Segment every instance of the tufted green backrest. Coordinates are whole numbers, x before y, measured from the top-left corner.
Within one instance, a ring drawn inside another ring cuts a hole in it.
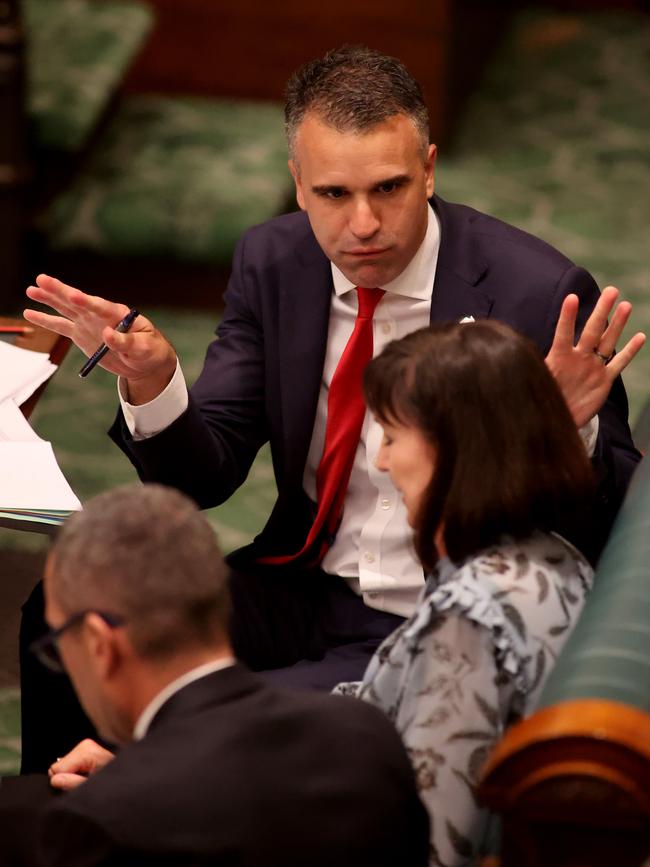
[[[33,125],[35,140],[39,147],[68,152],[76,152],[84,146],[108,105],[122,84],[126,73],[142,46],[154,22],[153,9],[138,0],[25,0],[23,6],[27,42],[28,92],[28,113]]]
[[[625,703],[645,711],[650,711],[650,464],[646,458],[637,469],[629,491],[598,566],[593,589],[578,623],[550,676],[544,689],[539,706],[544,707],[564,701],[585,698],[597,698]]]

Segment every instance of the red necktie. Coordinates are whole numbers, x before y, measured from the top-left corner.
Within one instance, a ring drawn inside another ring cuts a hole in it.
[[[377,288],[357,287],[358,311],[353,331],[340,358],[330,384],[324,449],[317,471],[317,513],[304,545],[296,554],[261,558],[261,562],[281,565],[309,553],[311,561],[320,562],[331,545],[340,522],[345,497],[365,415],[365,404],[362,391],[363,372],[373,353],[373,314],[385,291]]]

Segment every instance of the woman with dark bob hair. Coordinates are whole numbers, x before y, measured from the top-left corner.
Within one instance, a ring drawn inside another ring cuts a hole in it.
[[[342,684],[336,691],[354,694],[385,709],[401,734],[415,768],[419,789],[431,817],[431,865],[471,864],[484,851],[489,817],[475,801],[474,788],[485,759],[508,725],[532,711],[551,667],[577,620],[592,579],[592,570],[581,554],[554,530],[585,514],[592,492],[592,470],[577,429],[559,390],[536,347],[507,326],[490,321],[429,327],[390,344],[366,369],[365,388],[367,403],[385,431],[376,462],[378,469],[389,472],[406,505],[417,553],[429,576],[414,614],[386,640],[372,659],[361,684]]]

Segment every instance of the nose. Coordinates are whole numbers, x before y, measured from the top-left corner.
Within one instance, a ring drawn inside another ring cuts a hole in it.
[[[380,226],[380,222],[367,199],[360,199],[354,202],[353,208],[349,223],[350,230],[354,236],[360,240],[367,240],[373,237],[378,231]]]
[[[387,472],[389,468],[387,448],[383,442],[379,448],[374,462],[377,469],[382,472]]]

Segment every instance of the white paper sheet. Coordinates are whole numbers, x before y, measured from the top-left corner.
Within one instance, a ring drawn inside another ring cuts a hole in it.
[[[17,404],[21,404],[46,380],[55,372],[57,366],[50,362],[48,354],[25,349],[0,341],[0,401],[10,398],[14,398]]]
[[[13,399],[8,399],[0,403],[0,442],[19,442],[42,441],[35,432]]]
[[[51,444],[45,440],[26,442],[0,442],[0,509],[65,510],[81,510],[81,504],[66,480],[57,463]]]

